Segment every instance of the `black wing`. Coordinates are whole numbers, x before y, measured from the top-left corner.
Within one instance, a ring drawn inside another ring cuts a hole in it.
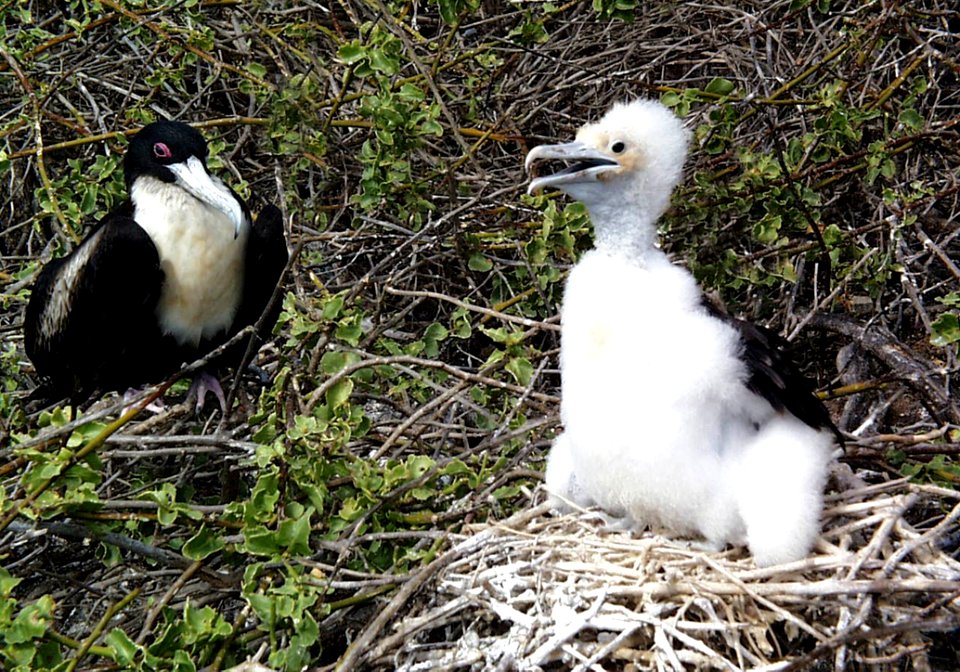
[[[260,212],[255,222],[253,222],[247,244],[244,277],[244,285],[242,298],[232,333],[236,333],[243,328],[257,323],[272,298],[288,260],[288,254],[284,232],[282,213],[277,207],[268,204]],[[281,301],[277,300],[271,307],[269,312],[265,317],[258,335],[263,340],[269,335],[280,313]]]
[[[156,351],[160,336],[155,311],[164,278],[156,248],[144,230],[129,217],[115,212],[104,218],[71,254],[48,263],[38,275],[25,314],[25,350],[52,392],[81,400],[98,390],[121,389],[139,384],[163,375],[166,364]]]
[[[789,412],[808,425],[817,429],[827,429],[834,433],[840,442],[844,439],[834,424],[826,408],[815,393],[815,387],[799,370],[785,351],[786,343],[779,335],[768,329],[731,316],[704,297],[703,304],[710,314],[732,326],[739,334],[743,349],[741,355],[747,366],[749,377],[746,383],[748,389],[764,398],[779,412]]]

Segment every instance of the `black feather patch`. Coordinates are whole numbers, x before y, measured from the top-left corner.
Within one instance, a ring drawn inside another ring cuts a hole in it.
[[[149,237],[131,218],[112,213],[104,218],[71,254],[48,264],[39,274],[25,313],[25,350],[52,391],[80,401],[96,390],[120,388],[140,384],[165,374],[166,364],[157,352],[160,336],[154,314],[164,278],[156,249]],[[74,259],[86,259],[81,266]],[[76,266],[68,273],[72,261]]]
[[[788,412],[813,428],[830,430],[842,445],[843,437],[834,424],[826,408],[814,392],[814,386],[799,370],[784,350],[786,343],[779,335],[768,329],[731,316],[704,295],[701,302],[710,315],[725,322],[737,330],[742,346],[741,357],[748,369],[749,377],[746,383],[748,389],[764,398],[779,412]]]

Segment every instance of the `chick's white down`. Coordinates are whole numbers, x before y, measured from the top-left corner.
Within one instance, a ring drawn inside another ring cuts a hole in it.
[[[593,159],[562,173],[533,180],[531,190],[553,185],[586,205],[595,231],[596,247],[583,256],[567,280],[562,310],[561,358],[563,434],[556,439],[548,458],[546,484],[558,508],[597,506],[634,528],[649,526],[685,536],[702,536],[712,547],[746,543],[760,566],[800,559],[808,553],[818,533],[823,489],[834,441],[831,432],[810,426],[749,389],[740,331],[705,308],[700,290],[688,270],[673,264],[656,246],[656,223],[681,177],[689,136],[679,119],[657,102],[641,100],[614,106],[599,122],[580,129],[576,143],[533,149],[527,165],[540,158]]]

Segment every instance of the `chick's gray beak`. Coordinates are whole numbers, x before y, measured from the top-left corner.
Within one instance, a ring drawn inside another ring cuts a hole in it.
[[[528,173],[533,164],[540,160],[561,160],[572,164],[554,174],[538,177],[532,180],[528,186],[527,193],[532,194],[546,187],[572,183],[597,181],[599,175],[616,169],[621,166],[606,153],[579,141],[567,143],[537,146],[528,153],[525,162],[525,168]]]

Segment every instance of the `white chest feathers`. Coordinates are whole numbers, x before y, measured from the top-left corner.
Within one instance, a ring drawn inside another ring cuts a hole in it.
[[[603,405],[610,411],[610,403],[628,413],[628,409],[686,408],[707,398],[723,399],[741,388],[746,371],[738,356],[740,347],[737,333],[725,323],[710,316],[701,308],[701,292],[688,272],[653,254],[643,266],[622,255],[608,255],[596,250],[586,254],[570,276],[565,288],[561,356],[564,404],[568,406],[581,398],[589,406]]]
[[[231,326],[242,298],[245,252],[249,229],[244,225],[235,239],[233,222],[222,212],[200,201],[179,187],[153,178],[142,177],[132,186],[131,197],[135,204],[134,219],[148,234],[157,248],[165,279],[157,310],[157,316],[162,329],[183,344],[198,345],[201,340],[212,337]]]

